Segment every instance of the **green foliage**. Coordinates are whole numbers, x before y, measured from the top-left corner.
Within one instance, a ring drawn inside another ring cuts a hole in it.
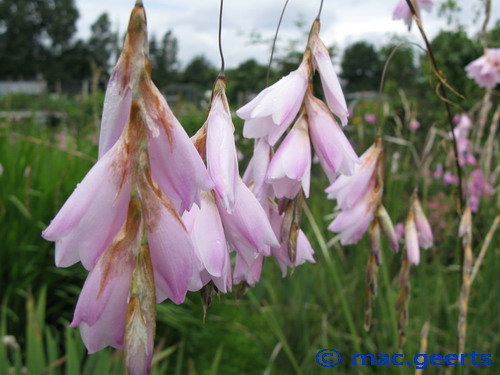
[[[343,55],[341,65],[342,72],[341,77],[346,80],[346,92],[365,91],[374,91],[378,90],[381,75],[383,67],[383,63],[379,55],[373,46],[366,42],[357,42],[346,48]]]

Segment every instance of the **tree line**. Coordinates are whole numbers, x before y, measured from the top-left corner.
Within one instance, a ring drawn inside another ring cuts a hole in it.
[[[95,84],[104,85],[111,68],[118,56],[123,36],[113,29],[108,14],[102,13],[91,26],[91,34],[87,40],[77,39],[75,26],[79,16],[74,0],[0,0],[0,80],[11,80],[44,78],[51,88],[92,78]],[[340,76],[343,81],[346,92],[377,91],[385,62],[394,49],[399,46],[386,71],[386,87],[390,90],[393,85],[407,89],[418,87],[420,79],[428,68],[420,51],[403,40],[396,38],[389,43],[379,48],[367,42],[357,42],[347,47],[340,58]],[[178,40],[170,29],[160,38],[151,34],[149,48],[154,80],[161,89],[174,84],[189,85],[198,90],[210,89],[218,69],[203,55],[196,56],[183,67],[178,60]],[[479,41],[470,38],[462,28],[458,27],[453,31],[442,31],[431,42],[437,58],[442,60],[441,66],[452,85],[462,92],[468,88],[464,86],[471,83],[463,81],[463,67],[482,53]],[[226,71],[229,93],[236,96],[238,92],[256,92],[264,88],[267,66],[251,59],[241,63],[238,67]],[[271,83],[296,67],[298,51],[296,41],[289,41],[289,45],[276,59],[271,72]],[[500,42],[500,20],[489,34],[492,44]],[[332,53],[338,57],[338,48],[332,47]]]

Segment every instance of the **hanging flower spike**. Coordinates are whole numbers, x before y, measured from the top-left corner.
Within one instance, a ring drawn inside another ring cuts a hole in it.
[[[311,161],[311,153],[307,117],[303,114],[300,115],[293,128],[280,145],[269,165],[267,176],[267,182],[273,186],[275,196],[279,198],[286,197],[292,200],[302,188],[306,197],[309,197]]]
[[[82,338],[90,354],[102,349],[107,346],[112,346],[118,349],[123,347],[124,328],[127,312],[127,300],[132,283],[135,261],[135,254],[140,246],[142,235],[143,222],[140,204],[134,199],[129,206],[127,223],[123,226],[111,245],[102,255],[94,268],[88,276],[79,298],[70,327],[74,328],[79,326]]]
[[[200,288],[210,280],[214,282],[220,292],[226,293],[231,290],[232,285],[230,261],[228,248],[221,219],[213,195],[215,193],[203,193],[201,199],[201,206],[194,205],[190,211],[186,211],[182,218],[191,237],[195,246],[195,252],[200,262],[201,268],[197,271],[200,273],[208,273],[208,276],[200,275]]]
[[[412,15],[410,7],[408,5],[406,0],[400,0],[396,6],[393,12],[393,19],[396,20],[400,19],[404,21],[408,25],[408,29],[411,30],[412,20]],[[412,3],[419,18],[421,17],[420,8],[430,13],[432,10],[433,5],[433,1],[429,0],[412,0]]]
[[[328,197],[337,199],[338,206],[341,210],[340,213],[330,225],[328,229],[334,232],[340,232],[341,236],[341,243],[344,245],[357,243],[365,233],[375,216],[375,212],[380,203],[382,195],[382,146],[381,141],[378,137],[376,141],[361,157],[361,164],[356,165],[355,173],[351,176],[341,176],[327,189]]]
[[[314,21],[309,37],[308,46],[311,48],[313,60],[315,68],[319,73],[321,81],[327,104],[335,116],[341,119],[341,122],[343,126],[347,125],[349,113],[343,92],[340,83],[333,67],[329,51],[319,36],[320,26],[320,22],[319,19]]]
[[[227,211],[231,212],[234,202],[236,185],[238,181],[239,177],[238,163],[234,135],[234,126],[232,122],[231,115],[225,92],[225,79],[220,77],[216,81],[209,113],[206,123],[206,155],[208,172],[215,185],[215,191],[221,199]]]
[[[99,144],[99,158],[101,158],[119,139],[129,119],[132,100],[132,92],[147,62],[147,28],[146,15],[142,5],[136,4],[130,16],[127,33],[122,52],[118,61],[111,74],[107,87],[105,97],[101,124]]]
[[[352,175],[355,169],[356,163],[359,163],[359,159],[345,135],[324,103],[307,92],[305,101],[309,123],[309,132],[313,146],[322,167],[331,182],[333,182],[339,174],[346,175]]]
[[[308,84],[310,73],[308,58],[304,55],[304,59],[298,69],[292,72],[271,86],[265,89],[260,93],[250,102],[241,108],[236,112],[239,117],[245,120],[243,132],[243,136],[247,138],[265,138],[272,147],[285,132],[292,123],[300,110]]]
[[[431,227],[424,213],[419,200],[417,194],[414,194],[412,201],[415,222],[418,235],[418,239],[420,247],[427,249],[433,246],[433,235]]]
[[[131,163],[137,156],[137,152],[141,142],[142,124],[138,119],[139,113],[139,106],[133,102],[130,120],[126,130],[122,135],[120,139],[96,164],[88,173],[69,198],[47,228],[43,232],[41,236],[47,240],[56,242],[55,260],[57,267],[67,267],[79,261],[89,270],[93,268],[99,257],[110,244],[125,221],[132,187],[131,182]]]
[[[500,48],[489,48],[484,55],[468,64],[465,68],[468,78],[474,79],[479,86],[491,89],[494,89],[500,82]]]

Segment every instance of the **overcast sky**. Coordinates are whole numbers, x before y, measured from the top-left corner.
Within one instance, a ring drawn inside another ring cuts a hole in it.
[[[217,36],[219,0],[143,0],[147,14],[149,32],[156,34],[159,39],[168,29],[172,29],[179,42],[178,58],[183,65],[196,55],[203,54],[217,66],[219,62],[217,46]],[[392,11],[398,0],[324,0],[321,36],[327,45],[335,45],[342,48],[356,41],[365,40],[378,45],[388,41],[391,35],[397,34],[403,36],[409,34],[403,21],[392,21]],[[223,26],[223,46],[227,66],[233,67],[250,58],[255,58],[262,63],[269,59],[270,45],[250,43],[252,31],[260,33],[265,40],[273,37],[284,0],[225,0]],[[78,37],[87,38],[90,33],[90,26],[102,12],[109,13],[114,28],[124,32],[135,0],[75,0],[81,14],[78,24]],[[308,25],[315,19],[320,0],[290,0],[280,32],[280,40],[299,38],[300,32],[295,24],[296,20],[304,20]],[[461,22],[467,25],[468,32],[472,35],[478,32],[482,19],[478,21],[477,16],[482,0],[458,0],[462,7]],[[423,13],[425,29],[431,38],[441,29],[450,29],[444,17],[438,18],[436,6],[431,14]],[[493,1],[490,26],[500,18],[500,1]],[[416,29],[411,30],[412,40],[421,43]]]

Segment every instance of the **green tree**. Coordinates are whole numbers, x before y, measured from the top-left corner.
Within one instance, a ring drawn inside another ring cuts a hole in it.
[[[183,84],[184,83],[190,84],[200,89],[206,90],[211,89],[215,80],[217,75],[217,71],[204,55],[200,55],[195,57],[189,62],[184,70],[182,77]]]
[[[401,44],[405,40],[395,40],[382,47],[379,54],[382,64],[385,65],[392,53],[391,59],[388,63],[385,75],[385,92],[390,93],[399,88],[406,90],[414,89],[419,77],[419,70],[416,64],[416,58],[414,50],[411,46]]]
[[[102,13],[91,26],[91,35],[88,41],[88,43],[90,58],[97,68],[104,72],[108,71],[110,67],[110,62],[114,49],[115,45],[117,42],[117,37],[116,33],[112,31],[108,13]]]
[[[150,41],[149,51],[152,65],[152,75],[155,82],[160,88],[162,88],[169,84],[176,82],[178,79],[178,62],[177,57],[178,47],[178,43],[176,38],[171,30],[169,30],[164,35],[159,46],[154,34]]]
[[[366,42],[358,42],[346,48],[341,63],[341,68],[342,72],[341,77],[346,80],[346,92],[364,91],[369,90],[374,91],[378,89],[383,66],[380,56],[372,45]]]
[[[463,30],[457,31],[442,31],[432,40],[431,45],[438,65],[445,75],[448,82],[457,90],[463,94],[467,94],[473,87],[471,80],[466,79],[465,66],[472,61],[479,57],[483,54],[480,44],[471,40]],[[424,66],[426,66],[425,71],[428,71],[428,63],[426,58]]]
[[[34,78],[37,74],[42,73],[50,80],[57,79],[64,70],[65,55],[72,46],[73,36],[76,31],[76,22],[79,16],[73,0],[1,0],[0,5],[0,55],[2,59],[0,66],[0,77],[13,79],[24,78]]]

